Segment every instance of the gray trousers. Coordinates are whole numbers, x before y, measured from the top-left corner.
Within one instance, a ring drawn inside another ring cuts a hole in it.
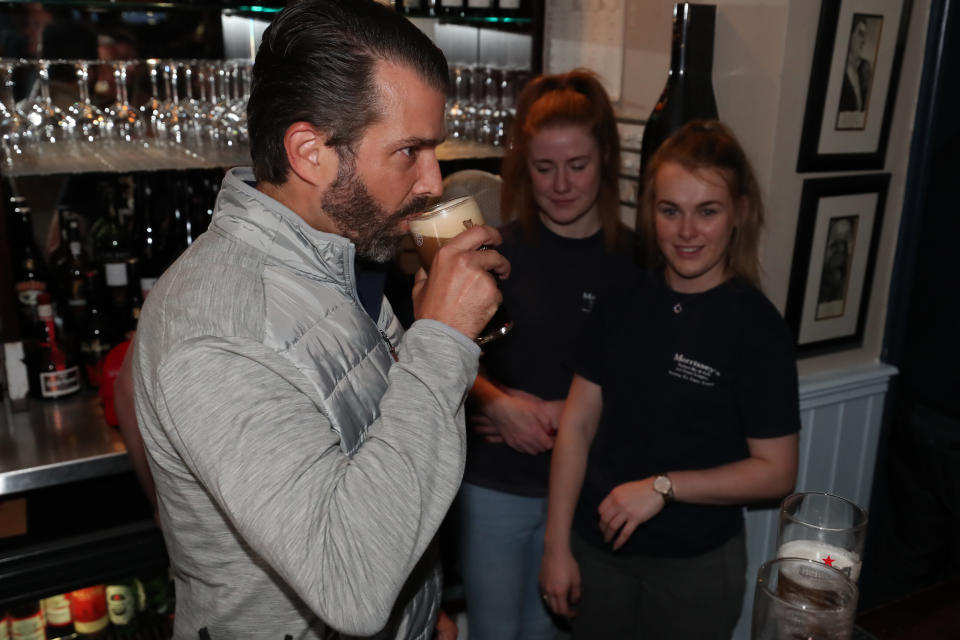
[[[740,614],[745,590],[746,556],[745,535],[741,533],[719,547],[703,555],[687,558],[670,558],[622,555],[594,546],[573,533],[572,550],[579,564],[582,584],[582,594],[572,626],[572,640],[662,640],[729,640]]]

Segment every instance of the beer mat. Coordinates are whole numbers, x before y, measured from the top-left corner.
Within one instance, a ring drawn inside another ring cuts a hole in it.
[[[855,625],[851,636],[851,640],[879,640],[879,638],[873,634],[860,627]]]

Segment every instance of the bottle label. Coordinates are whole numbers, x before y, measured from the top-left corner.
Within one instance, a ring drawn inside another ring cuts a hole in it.
[[[490,8],[492,4],[492,0],[468,0],[468,6],[471,8]]]
[[[48,625],[55,626],[65,626],[72,623],[72,617],[70,611],[70,602],[66,594],[61,594],[42,600],[43,611]]]
[[[10,623],[11,636],[12,640],[44,640],[45,636],[45,626],[42,611],[38,611],[36,614],[27,618],[11,618]]]
[[[45,398],[54,398],[73,393],[80,389],[80,383],[79,370],[77,366],[73,366],[60,371],[46,372],[39,373],[41,397]]]
[[[29,306],[36,306],[38,296],[42,293],[46,291],[46,283],[39,281],[28,280],[16,283],[14,287],[19,301],[22,305]]]
[[[70,596],[71,604],[71,610],[74,620],[75,629],[79,633],[97,633],[108,626],[109,620],[107,609],[105,590],[104,586],[100,585],[82,589],[72,592]]]
[[[127,266],[126,262],[118,262],[114,263],[104,263],[106,284],[111,287],[124,287],[128,285],[127,272]]]
[[[519,9],[521,0],[500,0],[499,7],[501,9],[513,10],[514,9]]]
[[[115,584],[106,587],[106,595],[110,622],[115,625],[128,625],[134,618],[136,611],[136,598],[133,590],[131,586],[126,584]]]
[[[156,283],[158,278],[140,278],[141,291],[142,295],[144,299],[145,299]]]
[[[78,241],[74,241],[69,243],[69,249],[71,254],[75,257],[81,256],[82,250],[82,243]]]
[[[462,0],[441,0],[441,7],[462,7]]]

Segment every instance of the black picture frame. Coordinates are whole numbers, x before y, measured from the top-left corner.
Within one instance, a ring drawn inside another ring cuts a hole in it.
[[[807,357],[861,346],[890,178],[890,173],[877,173],[804,180],[784,319],[794,332],[797,357]]]
[[[883,169],[913,0],[822,0],[797,164],[797,172],[868,170]],[[847,74],[848,58],[855,49],[859,45],[859,60]],[[864,23],[864,35],[858,38],[860,23]]]

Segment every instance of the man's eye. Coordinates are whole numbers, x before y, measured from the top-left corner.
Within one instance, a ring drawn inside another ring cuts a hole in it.
[[[400,152],[405,156],[409,158],[415,157],[416,153],[415,147],[409,146],[401,149],[400,148]]]

